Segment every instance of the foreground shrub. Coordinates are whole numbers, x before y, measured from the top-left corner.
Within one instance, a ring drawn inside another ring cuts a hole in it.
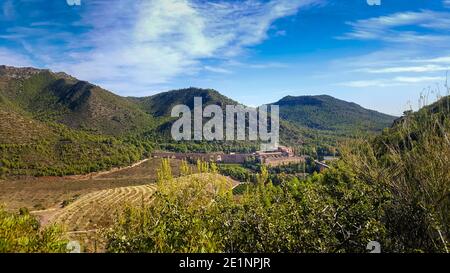
[[[449,242],[450,222],[450,105],[450,98],[446,97],[438,102],[415,113],[410,113],[405,117],[399,119],[393,127],[387,130],[373,142],[363,141],[353,142],[342,149],[343,159],[344,164],[353,170],[358,178],[367,184],[378,185],[383,190],[389,193],[390,199],[383,204],[384,215],[382,220],[388,232],[387,239],[384,243],[384,249],[393,252],[448,252],[450,248]]]
[[[234,199],[230,186],[222,176],[211,174],[203,174],[184,177],[180,179],[172,179],[158,183],[158,191],[152,204],[138,208],[128,208],[121,216],[114,227],[107,233],[108,251],[115,252],[301,252],[364,252],[367,243],[383,233],[383,229],[377,219],[378,206],[374,206],[370,201],[373,196],[368,193],[367,187],[350,180],[341,183],[354,184],[350,186],[332,185],[332,179],[317,175],[311,180],[301,182],[297,180],[287,181],[280,186],[274,186],[268,179],[268,172],[264,168],[258,178],[258,183],[252,187],[242,196]],[[328,188],[336,188],[332,193],[328,192],[324,182],[329,183]]]
[[[221,240],[216,239],[216,234],[212,232],[210,224],[214,215],[208,213],[214,202],[220,198],[228,199],[231,187],[230,182],[220,175],[204,173],[158,182],[158,189],[151,204],[140,207],[129,207],[122,213],[113,229],[107,233],[108,244],[107,249],[114,252],[216,252],[221,250],[220,244]],[[162,169],[161,176],[167,177],[167,166],[163,162],[164,169]]]
[[[42,253],[65,252],[66,250],[67,241],[64,236],[63,230],[59,227],[54,225],[44,228],[40,227],[38,220],[27,212],[26,210],[23,210],[18,214],[6,212],[4,209],[0,208],[0,253],[10,252],[15,253]]]
[[[220,176],[206,174],[207,166],[200,165],[202,174],[198,176],[186,176],[181,180],[173,179],[167,163],[163,163],[155,203],[138,208],[129,208],[107,235],[108,251],[116,252],[365,252],[369,241],[379,241],[383,252],[449,252],[450,202],[450,98],[448,97],[416,113],[409,113],[375,140],[355,140],[342,146],[340,150],[342,158],[330,169],[320,174],[315,174],[304,181],[293,178],[287,178],[274,187],[267,171],[263,166],[260,174],[255,176],[256,183],[246,188],[245,194],[233,198],[232,189],[222,182]]]

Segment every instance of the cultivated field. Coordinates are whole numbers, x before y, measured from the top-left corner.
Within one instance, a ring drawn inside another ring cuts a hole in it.
[[[67,227],[68,231],[87,231],[110,226],[114,222],[112,220],[118,211],[128,205],[148,204],[151,200],[152,196],[156,189],[156,184],[153,184],[137,186],[123,187],[98,191],[84,195],[77,200],[63,208],[55,211],[55,213],[49,217],[48,222],[61,224]]]
[[[21,177],[4,181],[0,181],[0,204],[4,205],[7,210],[17,210],[20,208],[26,208],[31,211],[52,210],[59,209],[63,206],[73,202],[85,195],[94,192],[123,187],[147,185],[156,181],[157,171],[160,167],[161,159],[150,159],[140,165],[110,172],[85,176],[59,177]],[[182,161],[176,160],[171,160],[171,165],[175,176],[179,175],[179,166]]]
[[[62,208],[53,208],[45,210],[35,211],[32,213],[40,218],[41,224],[45,225],[52,224],[58,224],[64,227],[70,240],[74,240],[80,242],[83,248],[83,252],[103,252],[105,249],[105,243],[102,236],[102,232],[113,224],[114,220],[123,208],[128,205],[138,206],[141,204],[147,204],[152,201],[152,197],[156,189],[156,183],[136,186],[120,187],[97,191],[86,194]]]

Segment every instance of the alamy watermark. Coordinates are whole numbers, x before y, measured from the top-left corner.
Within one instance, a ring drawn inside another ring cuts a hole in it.
[[[381,4],[381,0],[366,0],[368,5],[373,6],[380,6]]]
[[[366,249],[370,251],[369,253],[381,253],[381,244],[379,242],[375,241],[370,241],[367,245]]]
[[[81,4],[81,0],[66,0],[66,3],[70,6],[80,6]]]
[[[79,242],[77,241],[69,241],[66,246],[66,249],[68,253],[81,253],[81,246]]]
[[[270,105],[270,115],[268,112],[268,106],[264,105],[258,108],[247,107],[240,105],[225,105],[225,116],[223,108],[217,105],[208,105],[203,110],[202,97],[195,97],[193,111],[186,105],[178,105],[174,106],[171,112],[171,116],[180,118],[172,125],[171,132],[172,138],[177,141],[183,140],[208,141],[236,141],[234,140],[242,141],[246,140],[253,141],[261,141],[261,150],[265,151],[276,150],[279,144],[279,129],[280,125],[279,116],[279,105]],[[210,118],[204,125],[204,118]]]

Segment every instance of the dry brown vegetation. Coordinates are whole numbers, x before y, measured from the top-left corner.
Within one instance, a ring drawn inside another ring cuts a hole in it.
[[[61,224],[66,227],[68,231],[89,231],[110,226],[113,222],[114,216],[127,205],[139,206],[141,204],[147,204],[151,202],[151,198],[156,188],[156,184],[152,183],[147,185],[133,186],[123,187],[104,190],[94,192],[84,195],[77,200],[65,207],[57,211],[48,221],[52,223]]]
[[[61,208],[63,203],[67,204],[74,201],[84,195],[97,191],[130,186],[136,186],[148,184],[156,181],[157,175],[157,170],[160,166],[160,159],[151,159],[140,165],[132,168],[119,170],[111,173],[99,175],[91,179],[86,176],[60,177],[22,177],[11,180],[0,180],[0,204],[4,204],[6,209],[11,210],[15,210],[24,207],[32,211],[55,209]],[[179,166],[181,161],[175,160],[171,160],[171,165],[174,171],[176,177],[178,174]]]

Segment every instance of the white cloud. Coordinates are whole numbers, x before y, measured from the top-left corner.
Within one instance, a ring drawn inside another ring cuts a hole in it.
[[[429,72],[433,72],[446,71],[450,70],[450,66],[446,66],[430,64],[426,64],[428,65],[418,66],[400,66],[394,67],[374,68],[370,68],[360,69],[359,71],[363,72],[372,73],[397,73],[412,72],[416,73]]]
[[[398,77],[382,79],[365,80],[355,81],[350,81],[338,83],[337,85],[342,86],[356,88],[379,87],[390,87],[397,86],[414,84],[421,83],[432,84],[437,83],[441,83],[445,81],[445,77],[426,77],[428,76],[420,77],[411,77],[402,76]]]
[[[24,67],[33,66],[33,62],[27,56],[20,54],[17,53],[5,48],[0,48],[0,64],[9,65],[9,66]]]
[[[237,67],[255,69],[269,69],[276,68],[274,69],[284,68],[288,68],[290,64],[278,62],[270,62],[250,63],[242,62],[234,60],[230,60],[225,63],[226,66],[231,67]]]
[[[392,80],[395,82],[404,83],[420,83],[424,82],[433,83],[440,83],[445,80],[445,77],[429,77],[426,76],[422,77],[396,77]]]
[[[400,12],[389,15],[360,20],[348,23],[353,29],[341,37],[337,38],[346,39],[371,40],[378,40],[396,43],[431,44],[431,43],[448,44],[450,37],[448,33],[450,22],[450,12],[441,12],[426,10],[415,12]],[[430,32],[426,33],[418,31],[401,29],[408,26],[412,26],[423,29],[434,30],[436,33],[431,34]]]
[[[450,8],[450,0],[443,0],[443,3],[444,7],[449,8]]]
[[[424,59],[421,59],[411,60],[411,62],[422,63],[434,63],[445,64],[449,64],[450,66],[450,56],[442,56],[440,57]]]
[[[426,10],[413,12],[411,11],[394,13],[384,16],[369,18],[347,23],[351,28],[350,32],[338,38],[343,39],[374,41],[380,42],[380,49],[367,54],[334,61],[332,66],[345,77],[345,73],[351,74],[353,78],[356,77],[360,80],[348,80],[337,85],[356,88],[377,87],[382,88],[386,87],[415,85],[415,89],[425,85],[444,82],[445,71],[450,70],[450,60],[448,46],[450,42],[450,12],[441,12]],[[387,74],[386,78],[373,78],[373,74]]]
[[[217,73],[229,73],[228,69],[218,66],[208,66],[202,65],[203,60],[210,59],[227,62],[245,54],[247,49],[267,39],[269,30],[274,21],[283,17],[294,15],[300,8],[321,1],[319,0],[276,0],[266,1],[258,0],[236,1],[169,0],[135,1],[115,0],[117,1],[94,1],[86,4],[87,11],[76,25],[91,27],[90,31],[79,40],[71,41],[73,47],[65,58],[73,61],[55,61],[49,66],[57,70],[64,70],[80,78],[96,82],[116,91],[144,91],[155,85],[164,84],[178,76],[195,73],[204,70]],[[92,48],[88,51],[77,49],[82,47]],[[117,90],[119,84],[124,90]]]
[[[172,81],[178,77],[202,72],[231,73],[233,68],[229,63],[235,60],[242,60],[251,53],[251,47],[260,43],[267,39],[275,21],[280,18],[295,15],[300,8],[324,1],[322,0],[258,0],[230,1],[216,0],[212,1],[198,0],[135,0],[92,0],[83,2],[83,7],[74,13],[81,17],[76,21],[65,22],[43,18],[38,18],[27,25],[10,28],[0,32],[0,38],[12,41],[21,46],[20,51],[29,55],[40,65],[56,71],[65,71],[81,79],[91,81],[104,87],[123,94],[148,91]],[[276,64],[255,64],[253,68],[271,67]],[[73,28],[68,31],[67,24]]]
[[[233,72],[229,70],[224,68],[218,67],[208,66],[204,66],[204,68],[205,70],[217,73],[224,74],[230,74]]]

